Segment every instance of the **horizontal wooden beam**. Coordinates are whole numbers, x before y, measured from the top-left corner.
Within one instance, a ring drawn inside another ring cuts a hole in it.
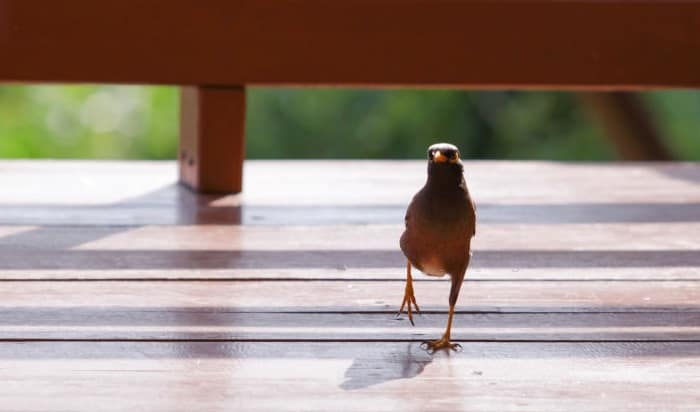
[[[102,82],[216,85],[322,85],[511,88],[604,88],[627,89],[663,87],[700,87],[700,3],[686,1],[588,0],[458,1],[436,0],[305,0],[283,1],[204,0],[194,3],[188,0],[128,0],[116,2],[98,2],[91,0],[0,0],[0,82]]]

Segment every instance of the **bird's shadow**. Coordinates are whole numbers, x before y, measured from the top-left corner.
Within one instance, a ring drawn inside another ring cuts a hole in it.
[[[367,357],[359,357],[354,359],[352,364],[345,373],[345,380],[338,386],[344,390],[355,390],[365,388],[393,380],[414,378],[422,373],[425,367],[433,361],[432,355],[420,348],[420,343],[409,343],[401,350],[397,350],[395,345],[388,346],[394,350],[372,350]]]

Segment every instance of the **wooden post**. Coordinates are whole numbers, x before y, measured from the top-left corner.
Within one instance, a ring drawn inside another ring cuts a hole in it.
[[[179,153],[180,181],[194,190],[205,193],[236,193],[242,191],[242,171],[244,156],[245,102],[245,88],[241,87],[186,86],[181,88],[180,129],[180,148]]]
[[[639,95],[632,92],[580,92],[578,96],[593,117],[597,119],[612,144],[620,157],[625,160],[642,161],[649,161],[672,160],[672,156],[664,144],[664,140],[660,131],[654,121],[652,114],[648,109]]]

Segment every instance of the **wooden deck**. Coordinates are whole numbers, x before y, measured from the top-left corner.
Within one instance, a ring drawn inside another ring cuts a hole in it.
[[[404,262],[398,246],[406,203],[424,181],[425,162],[248,162],[243,196],[198,196],[176,185],[175,163],[61,162],[3,161],[0,170],[0,411],[45,411],[342,410],[395,411],[698,410],[700,394],[700,164],[567,164],[547,162],[466,162],[466,175],[480,214],[474,256],[458,305],[452,336],[463,343],[463,352],[428,354],[418,346],[422,340],[439,336],[446,320],[448,281],[416,275],[416,297],[425,314],[416,318],[416,327],[393,317],[403,296]]]

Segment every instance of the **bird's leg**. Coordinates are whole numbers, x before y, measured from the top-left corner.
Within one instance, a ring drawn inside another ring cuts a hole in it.
[[[445,348],[449,348],[455,350],[460,349],[461,345],[458,343],[453,343],[450,341],[451,331],[451,326],[453,318],[455,306],[450,304],[448,319],[446,329],[442,337],[442,338],[436,340],[423,342],[425,348],[432,352]]]
[[[427,350],[434,352],[440,349],[447,348],[455,350],[460,349],[461,345],[457,343],[453,343],[450,341],[451,333],[451,328],[455,307],[464,277],[468,263],[467,260],[463,271],[461,272],[461,276],[452,276],[451,288],[449,298],[449,314],[446,329],[442,337],[442,338],[436,340],[423,342],[423,344]]]
[[[405,295],[403,300],[399,311],[396,316],[398,318],[402,312],[405,306],[407,306],[407,312],[409,320],[412,326],[416,326],[414,324],[412,313],[412,305],[414,305],[417,313],[420,313],[420,310],[416,302],[413,289],[411,271],[411,265],[410,260],[407,264],[407,279],[405,289]]]

